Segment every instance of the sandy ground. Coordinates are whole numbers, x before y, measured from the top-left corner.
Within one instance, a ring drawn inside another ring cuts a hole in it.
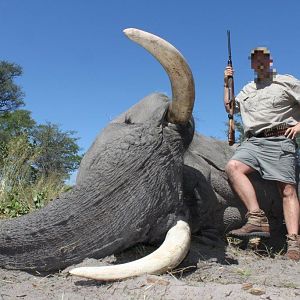
[[[300,299],[300,262],[295,262],[284,259],[282,254],[272,255],[267,247],[264,251],[243,250],[235,246],[211,247],[194,240],[189,254],[182,264],[171,273],[159,276],[151,275],[146,275],[118,282],[106,283],[83,279],[68,275],[68,271],[71,267],[59,273],[45,275],[39,274],[30,274],[25,272],[0,269],[0,300],[13,299],[59,299],[63,300],[100,299],[281,299]],[[117,256],[111,256],[101,260],[88,259],[79,265],[103,265],[126,262],[144,255],[154,250],[150,247],[138,246]]]

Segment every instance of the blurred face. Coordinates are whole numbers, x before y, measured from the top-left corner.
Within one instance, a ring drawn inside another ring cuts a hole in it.
[[[262,75],[266,75],[270,74],[270,70],[272,65],[272,59],[271,59],[269,54],[266,54],[261,51],[257,52],[255,52],[251,57],[251,67],[258,75],[258,76]]]

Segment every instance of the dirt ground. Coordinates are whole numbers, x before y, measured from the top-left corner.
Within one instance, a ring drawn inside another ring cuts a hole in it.
[[[273,299],[300,299],[300,262],[285,260],[282,253],[272,254],[270,249],[256,251],[242,249],[233,244],[215,247],[209,246],[194,240],[189,254],[182,264],[171,273],[159,276],[151,275],[146,275],[118,282],[104,283],[75,277],[68,275],[68,271],[75,266],[54,274],[30,274],[25,272],[0,269],[0,300],[13,299],[58,299],[62,300],[103,299]],[[79,265],[103,265],[126,262],[140,257],[152,251],[151,247],[138,246],[117,256],[111,256],[101,260],[88,259]]]

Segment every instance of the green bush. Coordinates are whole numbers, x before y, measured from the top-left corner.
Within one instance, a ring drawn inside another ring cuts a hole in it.
[[[16,217],[27,213],[31,211],[42,207],[61,193],[71,188],[64,184],[65,175],[52,173],[47,176],[36,173],[34,167],[34,163],[39,154],[40,153],[34,151],[34,149],[30,144],[26,135],[20,135],[9,141],[6,147],[6,155],[2,162],[3,164],[0,173],[0,217]]]
[[[14,217],[19,216],[40,208],[63,192],[70,188],[64,183],[71,173],[77,169],[82,157],[78,154],[79,150],[77,143],[78,138],[74,137],[75,131],[62,131],[59,126],[51,123],[43,124],[38,124],[31,118],[31,112],[20,108],[25,105],[22,87],[15,82],[16,78],[22,75],[22,69],[19,65],[5,61],[0,61],[0,218],[7,217]]]

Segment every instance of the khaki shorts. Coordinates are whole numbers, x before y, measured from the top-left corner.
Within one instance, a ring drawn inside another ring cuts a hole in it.
[[[295,184],[296,182],[296,164],[297,160],[296,151],[296,145],[295,141],[284,137],[273,137],[263,138],[251,137],[242,143],[237,149],[231,160],[237,160],[251,167],[259,172],[262,177],[267,180],[273,180],[281,182]]]

